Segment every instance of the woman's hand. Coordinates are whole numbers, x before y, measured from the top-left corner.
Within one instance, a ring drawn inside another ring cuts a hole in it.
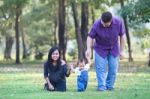
[[[67,63],[63,60],[61,60],[61,65],[65,65]]]
[[[69,66],[72,73],[74,73],[75,72],[74,65],[72,64]]]
[[[73,64],[72,64],[69,66],[72,71],[74,68]]]
[[[50,82],[48,77],[45,78],[45,79],[48,84],[49,90],[54,90],[54,87]]]
[[[47,85],[49,86],[49,90],[54,90],[54,88],[52,84]]]

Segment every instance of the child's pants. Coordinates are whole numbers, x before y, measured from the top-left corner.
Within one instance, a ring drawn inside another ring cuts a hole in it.
[[[87,87],[88,79],[88,71],[83,71],[82,70],[81,75],[78,76],[77,81],[77,90],[80,91],[85,91]]]

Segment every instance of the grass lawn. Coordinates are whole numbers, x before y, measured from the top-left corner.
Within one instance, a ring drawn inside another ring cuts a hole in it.
[[[43,85],[45,81],[44,81],[42,72],[43,72],[42,64],[35,64],[9,65],[1,64],[0,67],[0,99],[150,99],[150,68],[146,66],[144,62],[133,62],[135,63],[122,62],[121,66],[120,67],[114,91],[110,91],[98,92],[96,90],[97,83],[95,74],[94,70],[91,70],[89,74],[89,82],[87,90],[84,92],[76,92],[76,76],[77,75],[73,74],[68,78],[67,79],[67,92],[48,92],[44,90],[43,89]]]

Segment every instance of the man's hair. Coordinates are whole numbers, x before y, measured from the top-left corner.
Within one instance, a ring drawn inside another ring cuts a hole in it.
[[[112,14],[108,11],[106,12],[104,12],[101,17],[102,21],[105,23],[110,22],[112,19]]]

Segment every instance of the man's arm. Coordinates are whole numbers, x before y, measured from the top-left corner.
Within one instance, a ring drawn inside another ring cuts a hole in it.
[[[92,38],[88,36],[87,39],[87,45],[86,56],[89,60],[91,56],[91,48],[93,44],[91,43],[93,43],[93,39]]]
[[[93,38],[92,40],[92,38],[88,36],[87,39],[87,49],[91,49],[92,45]]]
[[[125,58],[124,54],[125,42],[125,34],[121,36],[120,37],[120,58]]]

